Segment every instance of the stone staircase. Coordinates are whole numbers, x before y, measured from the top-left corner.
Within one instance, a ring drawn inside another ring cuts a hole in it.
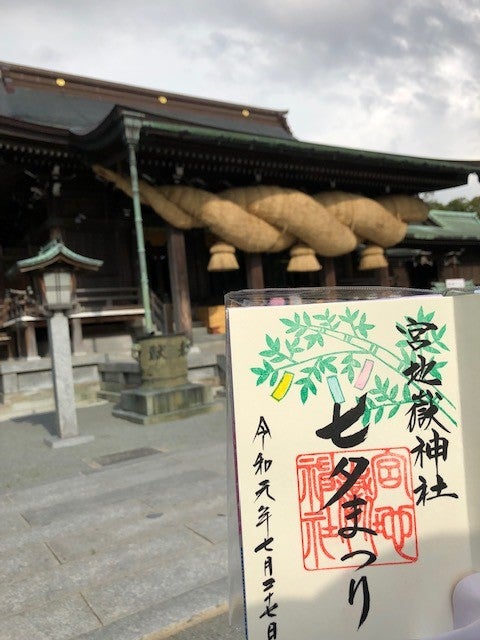
[[[225,471],[224,464],[225,444],[200,439],[196,447],[172,452],[159,451],[141,459],[94,466],[83,473],[30,488],[11,491],[0,496],[0,640],[138,640],[171,628],[205,612],[224,609],[227,594],[226,509]]]

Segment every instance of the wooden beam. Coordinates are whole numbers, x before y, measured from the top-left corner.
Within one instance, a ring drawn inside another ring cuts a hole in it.
[[[167,246],[170,280],[172,296],[174,325],[176,333],[184,333],[192,342],[192,318],[188,274],[184,232],[169,225],[167,236]]]
[[[247,280],[247,287],[250,289],[264,289],[264,278],[262,260],[262,255],[259,253],[245,253],[246,274]]]

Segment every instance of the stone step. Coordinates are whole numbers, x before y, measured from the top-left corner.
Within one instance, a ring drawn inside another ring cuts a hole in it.
[[[79,506],[77,511],[70,509],[63,511],[61,506],[39,510],[31,510],[22,515],[31,525],[28,529],[11,533],[0,538],[0,553],[15,551],[18,546],[40,542],[44,542],[61,534],[69,534],[101,528],[115,519],[136,517],[141,518],[148,518],[153,513],[164,512],[183,507],[190,508],[195,500],[200,501],[215,494],[225,495],[224,480],[216,477],[207,480],[194,482],[189,486],[183,484],[174,489],[168,488],[169,496],[165,497],[157,482],[141,500],[135,497],[128,499],[119,499],[110,503],[112,496],[107,496],[103,501],[99,499],[89,499]],[[175,496],[171,502],[169,495]],[[87,502],[92,503],[89,509]],[[172,503],[178,506],[173,508]]]
[[[55,410],[55,402],[53,393],[53,389],[40,389],[36,391],[32,390],[27,390],[23,392],[9,394],[7,399],[3,402],[0,402],[0,421],[23,416],[49,412]],[[97,394],[99,390],[99,382],[93,382],[75,383],[74,387],[75,395],[75,403],[77,407],[91,406],[98,401]]]
[[[97,555],[110,549],[124,547],[133,542],[137,543],[149,541],[175,526],[184,527],[213,543],[218,542],[226,538],[226,497],[212,494],[212,496],[194,504],[190,503],[180,502],[177,509],[168,509],[164,511],[151,511],[144,517],[128,518],[116,518],[94,529],[87,529],[81,532],[75,532],[65,535],[60,534],[48,540],[48,546],[58,560],[63,563],[92,555]],[[2,561],[0,556],[0,575],[2,575]],[[181,515],[188,509],[188,516]]]
[[[1,620],[1,629],[0,636],[2,640],[17,640],[27,638],[34,640],[138,640],[163,631],[173,630],[193,619],[209,612],[221,612],[226,609],[227,589],[227,580],[225,576],[197,586],[166,600],[162,592],[152,603],[152,597],[148,606],[141,606],[137,610],[110,622],[103,624],[82,593],[49,602],[26,613],[13,615]]]
[[[168,562],[163,562],[134,576],[130,575],[113,582],[105,583],[83,590],[83,595],[92,609],[104,625],[112,622],[121,617],[130,615],[142,608],[177,597],[200,586],[219,580],[227,575],[227,558],[226,545],[217,545],[207,549],[195,549],[172,559]]]
[[[157,602],[128,616],[126,616],[107,625],[68,639],[69,640],[133,640],[155,638],[166,638],[193,620],[225,612],[228,587],[226,577],[195,588],[174,598]]]
[[[168,582],[179,593],[195,586],[196,577],[200,576],[200,583],[226,576],[226,542],[212,543],[186,527],[170,527],[163,530],[162,535],[148,539],[139,544],[133,542],[121,547],[115,547],[100,553],[74,560],[45,569],[35,571],[19,580],[5,581],[0,586],[0,629],[2,628],[1,619],[13,614],[18,614],[76,593],[80,590],[85,597],[90,593],[90,605],[104,622],[134,611],[134,605],[128,603],[128,584],[133,583],[143,588],[145,577],[154,572],[155,578],[148,579],[149,589],[155,580],[165,589],[165,598],[173,596],[173,592],[168,593]],[[175,582],[172,576],[177,572],[184,572],[184,578],[190,576],[182,590],[181,577]],[[116,609],[112,602],[117,597],[123,601]],[[112,600],[109,605],[109,592]]]
[[[147,482],[158,482],[158,491],[162,491],[162,482],[166,477],[178,474],[181,479],[183,472],[193,469],[207,469],[225,474],[225,443],[203,445],[199,443],[194,452],[189,449],[179,450],[174,453],[164,452],[160,450],[158,454],[129,461],[120,462],[100,468],[94,458],[84,460],[90,467],[90,473],[82,474],[69,478],[67,483],[63,478],[46,484],[10,492],[5,496],[0,496],[0,522],[4,519],[6,514],[33,508],[39,508],[89,498],[125,488],[129,489]]]
[[[177,629],[197,618],[224,612],[226,608],[227,592],[228,588],[226,577],[197,587],[168,600],[161,600],[136,612],[101,627],[71,638],[68,640],[133,640],[164,637],[169,637]],[[11,636],[16,640],[19,636]],[[162,636],[157,634],[163,631]]]

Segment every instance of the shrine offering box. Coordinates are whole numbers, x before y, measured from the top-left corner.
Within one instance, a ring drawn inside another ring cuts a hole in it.
[[[230,443],[229,460],[229,540],[230,608],[234,625],[240,619],[249,640],[342,640],[354,638],[369,640],[408,640],[426,638],[452,629],[451,597],[454,586],[463,577],[480,569],[480,295],[470,294],[445,296],[409,290],[367,288],[351,289],[313,289],[240,291],[226,295]]]

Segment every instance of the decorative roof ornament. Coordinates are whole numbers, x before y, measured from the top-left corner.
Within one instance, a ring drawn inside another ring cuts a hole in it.
[[[74,269],[84,269],[92,271],[97,271],[103,264],[104,261],[83,256],[73,251],[56,239],[54,239],[40,249],[39,253],[36,256],[17,261],[17,270],[21,273],[44,269],[56,263],[63,263],[68,265]]]

